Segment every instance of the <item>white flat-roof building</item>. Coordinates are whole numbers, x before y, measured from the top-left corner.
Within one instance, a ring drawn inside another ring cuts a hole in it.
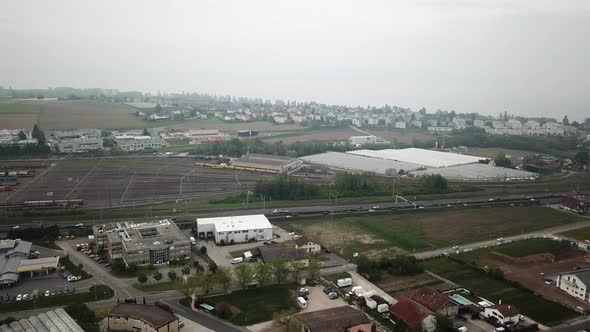
[[[268,220],[263,214],[257,215],[231,216],[225,217],[203,218],[197,218],[197,230],[199,239],[214,239],[218,245],[222,242],[226,244],[233,243],[256,241],[267,241],[272,239],[272,226]]]
[[[148,148],[155,149],[161,148],[163,144],[162,140],[158,137],[142,136],[134,136],[124,135],[122,136],[116,136],[116,141],[118,148],[127,151],[132,151],[148,149]]]

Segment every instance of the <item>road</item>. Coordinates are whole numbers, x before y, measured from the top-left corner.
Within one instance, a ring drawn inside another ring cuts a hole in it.
[[[426,259],[440,256],[446,254],[452,254],[457,252],[458,249],[461,252],[479,249],[480,248],[493,246],[499,243],[495,240],[487,240],[478,242],[460,245],[455,249],[451,247],[422,252],[413,254],[417,259]],[[503,238],[503,244],[507,241],[515,241],[534,237],[547,236],[559,233],[582,228],[590,226],[590,219],[587,221],[550,228],[528,233],[518,234],[520,235],[508,236]]]

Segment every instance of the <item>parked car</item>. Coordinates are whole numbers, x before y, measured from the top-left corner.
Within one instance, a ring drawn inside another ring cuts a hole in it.
[[[338,298],[338,294],[336,292],[332,292],[328,294],[328,297],[331,299],[336,299]]]
[[[51,296],[55,296],[56,294],[55,290],[54,292],[53,290],[51,293]]]
[[[76,281],[81,280],[81,276],[75,276],[71,275],[73,276],[69,276],[67,279],[68,282],[72,282]]]
[[[300,288],[299,292],[300,296],[307,295],[309,295],[309,289],[307,288]]]
[[[185,327],[184,326],[184,322],[179,322],[178,327],[179,328]]]
[[[50,291],[48,290],[46,290],[44,294],[45,297],[46,295],[46,297],[50,295]]]
[[[29,298],[29,294],[25,294],[22,296],[22,300],[28,300]]]
[[[323,292],[326,294],[330,294],[328,293],[334,292],[332,291],[334,290],[329,287],[325,287],[323,290]]]

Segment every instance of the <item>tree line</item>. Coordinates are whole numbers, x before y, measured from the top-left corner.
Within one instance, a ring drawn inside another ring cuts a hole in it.
[[[279,176],[271,180],[260,180],[256,182],[254,193],[255,196],[268,196],[276,199],[287,200],[308,199],[318,197],[320,192],[320,188],[317,184],[310,183],[291,177],[286,174],[280,174]]]

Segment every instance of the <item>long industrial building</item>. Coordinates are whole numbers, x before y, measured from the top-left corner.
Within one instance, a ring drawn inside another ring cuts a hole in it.
[[[414,148],[406,149],[357,150],[344,153],[336,152],[328,152],[299,158],[306,163],[338,170],[357,172],[371,172],[384,175],[407,174],[418,176],[434,174],[439,174],[453,180],[474,181],[519,180],[528,180],[537,177],[534,173],[490,165],[489,158],[459,154],[448,152]]]
[[[96,242],[97,250],[105,249],[110,258],[122,258],[126,264],[146,265],[151,264],[155,265],[167,263],[174,260],[190,259],[190,241],[182,231],[171,221],[166,219],[157,222],[141,223],[126,222],[113,224],[102,225],[92,227]]]
[[[76,322],[63,308],[57,308],[59,309],[52,310],[11,322],[12,323],[1,325],[0,328],[0,332],[49,332],[47,331],[56,332],[82,332],[84,331]]]
[[[268,220],[263,214],[257,215],[233,216],[224,217],[204,218],[197,218],[197,230],[199,239],[214,239],[217,244],[223,243],[228,244],[232,242],[237,243],[255,241],[267,241],[272,239],[273,235],[272,230],[272,226]]]

